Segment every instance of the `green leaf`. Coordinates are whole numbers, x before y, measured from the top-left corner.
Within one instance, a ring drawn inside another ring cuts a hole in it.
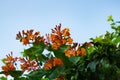
[[[45,57],[42,53],[44,51],[45,47],[46,47],[44,43],[39,43],[41,44],[34,44],[33,47],[31,47],[27,49],[23,50],[25,51],[23,52],[22,53],[24,57],[29,56],[30,56],[31,61],[32,60],[36,58],[36,57],[39,58],[40,61],[44,61]]]
[[[98,37],[97,36],[94,42],[97,43],[95,42],[100,42],[101,43],[103,39],[103,35],[102,35]]]
[[[111,14],[110,17],[109,15],[107,21],[113,21],[113,18]]]
[[[116,37],[112,42],[115,44],[120,42],[120,37]]]
[[[78,56],[73,56],[68,59],[74,64],[78,64],[77,63],[80,59],[80,57]]]
[[[47,78],[43,78],[40,80],[50,80]]]
[[[1,78],[0,76],[0,80],[7,80],[7,78],[2,76]]]
[[[59,49],[54,51],[54,55],[59,58],[62,59],[62,60],[64,64],[64,66],[68,67],[72,66],[72,62],[68,60],[70,59],[66,56],[65,55],[64,51],[68,49],[69,46],[68,45],[64,45],[59,48]]]
[[[49,52],[49,53],[45,55],[49,58],[53,58],[54,57],[52,53],[53,52]]]
[[[89,55],[94,52],[95,48],[96,47],[92,46],[86,49],[88,55]]]
[[[63,67],[56,67],[55,70],[53,70],[49,76],[50,80],[52,80],[58,77],[59,77],[60,74],[63,74],[65,68]]]
[[[10,72],[9,70],[10,75],[15,78],[19,78],[23,73],[24,72],[19,70],[15,71],[11,70]]]
[[[90,68],[92,72],[95,72],[96,71],[96,67],[98,63],[98,62],[99,61],[95,60],[91,62],[87,65],[87,68]]]
[[[102,58],[100,62],[102,65],[103,70],[106,72],[110,70],[110,66],[109,61],[107,58]]]
[[[31,73],[24,75],[30,80],[41,80],[43,77],[44,76],[47,74],[47,71],[43,69],[40,69],[40,70],[29,72]]]
[[[30,80],[24,77],[20,77],[19,80]],[[17,78],[17,80],[18,80],[18,79]]]
[[[54,51],[57,51],[59,53],[65,53],[63,52],[69,48],[69,45],[64,45],[60,46],[61,47],[57,50]]]
[[[1,71],[0,74],[5,74],[5,71]]]
[[[5,64],[5,59],[4,57],[1,61]]]

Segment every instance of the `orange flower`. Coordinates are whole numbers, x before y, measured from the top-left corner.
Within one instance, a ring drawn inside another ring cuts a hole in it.
[[[53,29],[52,28],[52,33],[48,39],[52,40],[51,41],[51,43],[49,42],[52,46],[53,49],[57,50],[61,45],[66,44],[72,44],[73,42],[72,38],[70,37],[70,33],[68,28],[64,28],[66,29],[61,30],[61,24],[60,24],[57,26]]]
[[[35,37],[35,42],[38,43],[44,42],[44,40],[45,40],[43,36],[37,36],[39,37]]]
[[[32,71],[39,69],[39,67],[36,61],[30,61],[30,56],[29,58],[28,56],[26,61],[25,59],[20,57],[19,60],[21,63],[20,65],[23,72],[25,71],[29,71],[27,72]]]
[[[40,32],[37,32],[33,33],[33,29],[29,30],[26,31],[26,33],[23,29],[21,34],[20,32],[19,32],[16,37],[16,39],[21,41],[21,43],[22,41],[24,45],[25,45],[35,42],[43,42],[44,40],[43,36],[40,36]]]
[[[36,36],[40,35],[40,34],[39,30],[37,33],[36,31],[34,35]]]
[[[63,63],[61,59],[59,58],[54,58],[53,65],[56,66],[63,66]]]
[[[62,33],[64,37],[70,36],[69,30],[70,32],[69,28],[66,28],[62,30]]]
[[[66,56],[68,57],[72,57],[71,56],[70,52],[69,54],[70,50],[66,50],[64,51]]]
[[[53,66],[53,62],[50,58],[49,60],[48,58],[47,63],[44,64],[44,69],[47,70],[52,68]]]
[[[29,44],[29,40],[26,38],[22,38],[22,41],[24,45]]]
[[[29,35],[27,36],[28,40],[34,40],[35,39],[35,35]]]
[[[44,65],[44,69],[46,70],[51,69],[53,65],[51,63],[47,63],[45,64]]]
[[[66,39],[62,39],[62,44],[66,44],[67,40]]]
[[[53,34],[51,34],[51,41],[53,44],[52,43],[52,48],[56,50],[62,45],[62,41],[61,40],[57,35]]]
[[[80,43],[78,46],[78,48],[75,43],[74,45],[73,43],[73,46],[72,46],[67,50],[64,51],[66,56],[68,57],[75,56],[84,56],[86,52],[85,49],[80,47]],[[77,47],[77,51],[76,48],[76,46]]]
[[[52,46],[53,49],[57,50],[59,47],[56,43],[53,43]]]
[[[81,50],[80,45],[79,45],[76,52],[77,54],[75,55],[79,56],[81,54]]]
[[[73,43],[73,39],[72,38],[68,38],[67,40],[69,44],[72,44]]]
[[[9,71],[14,70],[16,69],[14,65],[15,64],[8,64],[4,66],[2,66],[2,70],[5,71],[5,75],[8,76],[9,75]]]
[[[6,55],[6,58],[3,59],[3,62],[6,64],[13,64],[16,60],[17,62],[17,57],[14,58],[13,55],[12,51],[11,54]]]
[[[44,69],[47,70],[48,70],[54,67],[59,66],[63,66],[63,63],[61,59],[59,58],[55,58],[52,60],[53,59],[49,59],[48,58],[47,63],[44,64]]]
[[[81,48],[81,55],[84,56],[85,54],[86,53],[84,48]]]
[[[76,51],[73,49],[67,49],[69,50],[65,50],[65,55],[68,57],[75,56],[76,55]]]
[[[12,51],[11,54],[6,55],[6,58],[3,59],[3,61],[5,64],[5,66],[2,66],[2,70],[6,72],[5,73],[6,76],[9,75],[9,71],[14,70],[16,69],[14,65],[14,64],[17,60],[17,57],[14,58],[13,55]]]

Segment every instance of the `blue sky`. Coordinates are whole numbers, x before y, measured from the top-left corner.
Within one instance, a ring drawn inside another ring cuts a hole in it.
[[[25,47],[24,48],[20,42],[15,39],[17,33],[22,30],[33,29],[36,31],[40,31],[42,36],[43,35],[44,35],[51,32],[51,28],[54,28],[56,24],[62,23],[63,28],[67,27],[70,28],[71,32],[71,34],[75,42],[79,42],[82,43],[86,41],[89,41],[89,38],[98,36],[105,33],[107,31],[105,30],[111,31],[109,24],[107,21],[107,17],[110,15],[113,15],[114,19],[119,20],[120,16],[120,4],[119,6],[120,0],[0,0],[0,56],[1,54],[0,59],[2,59],[7,54],[13,51],[13,52],[15,56],[19,56]],[[0,67],[2,65],[1,61],[0,63]]]

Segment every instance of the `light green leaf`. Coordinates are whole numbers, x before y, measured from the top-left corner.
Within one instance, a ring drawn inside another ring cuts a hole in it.
[[[111,14],[110,17],[109,15],[107,21],[113,21],[113,18]]]
[[[0,76],[0,80],[7,80],[7,78],[2,76],[1,78]]]
[[[43,78],[40,80],[50,80],[47,78]]]

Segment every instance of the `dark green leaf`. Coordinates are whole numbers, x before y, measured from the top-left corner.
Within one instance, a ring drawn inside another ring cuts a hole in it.
[[[90,68],[92,72],[95,72],[96,71],[96,67],[98,63],[98,62],[99,61],[95,60],[91,62],[87,65],[87,68]]]
[[[41,80],[39,79],[43,78],[44,75],[47,74],[47,71],[43,70],[45,69],[42,69],[38,70],[34,72],[34,71],[24,76],[28,76],[26,77],[30,80]]]
[[[64,71],[64,67],[56,67],[56,69],[52,71],[52,72],[49,76],[50,79],[52,80],[58,77],[59,77],[60,74],[63,74]]]
[[[68,59],[74,64],[78,64],[76,63],[80,60],[80,56],[73,56]]]
[[[10,75],[15,78],[19,78],[23,73],[23,71],[22,71],[16,70],[18,71],[9,71]]]

